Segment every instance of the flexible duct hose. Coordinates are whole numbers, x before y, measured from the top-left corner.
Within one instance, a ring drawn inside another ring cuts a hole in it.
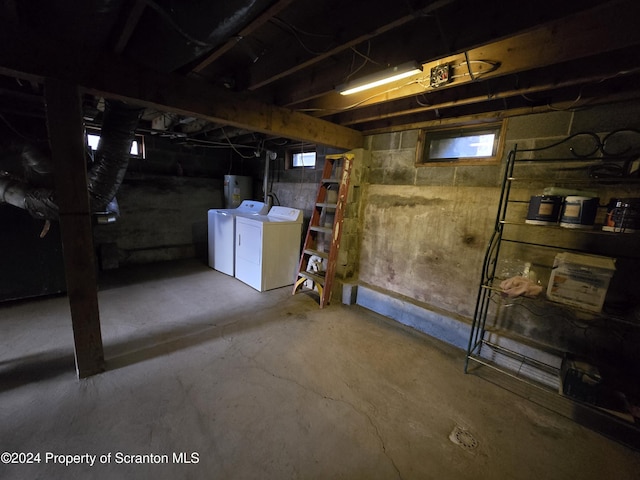
[[[50,220],[57,220],[59,213],[58,207],[54,199],[54,194],[53,190],[45,188],[33,188],[23,182],[18,181],[6,178],[0,178],[0,203],[6,203],[27,210],[34,218]]]
[[[95,156],[95,162],[88,174],[88,183],[92,213],[102,212],[119,213],[115,195],[121,184],[129,163],[131,144],[135,137],[135,130],[143,109],[131,106],[119,101],[107,101],[101,135],[101,141]],[[27,210],[35,219],[58,220],[59,210],[55,200],[55,191],[50,188],[38,188],[50,182],[51,167],[50,160],[33,147],[25,146],[22,154],[27,177],[29,177],[29,183],[10,178],[0,178],[0,201]]]
[[[114,197],[121,184],[128,167],[132,142],[135,137],[135,130],[143,110],[139,107],[134,107],[118,101],[106,100],[100,142],[95,157],[96,163],[90,170],[88,176],[88,185],[91,202],[91,208],[93,212],[104,212]]]

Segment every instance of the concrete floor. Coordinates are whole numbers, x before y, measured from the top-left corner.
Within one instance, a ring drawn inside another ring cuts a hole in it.
[[[463,374],[463,352],[356,306],[332,305],[321,311],[313,298],[305,294],[291,296],[289,288],[260,293],[193,260],[118,271],[103,280],[99,298],[108,371],[80,382],[75,378],[72,335],[66,297],[33,300],[0,306],[0,451],[41,453],[39,465],[0,464],[0,479],[111,479],[115,478],[196,479],[566,479],[638,478],[640,454],[476,376]],[[96,454],[95,464],[60,465],[52,455]],[[153,454],[157,464],[118,463],[151,458],[123,456]],[[176,463],[172,455],[182,451],[192,463]]]

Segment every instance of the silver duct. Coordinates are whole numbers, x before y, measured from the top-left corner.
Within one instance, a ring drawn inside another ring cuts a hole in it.
[[[121,184],[129,164],[131,146],[135,136],[135,130],[143,109],[117,101],[106,100],[104,118],[102,123],[101,138],[95,157],[95,163],[91,168],[88,175],[88,185],[91,203],[92,212],[101,212],[108,211],[108,207],[114,198]]]
[[[128,166],[131,146],[139,119],[143,110],[118,101],[106,101],[105,111],[100,143],[95,157],[95,161],[88,174],[88,183],[92,212],[117,212],[115,195],[121,184]],[[26,210],[35,218],[47,220],[58,220],[59,210],[55,200],[55,192],[51,187],[51,161],[34,147],[26,144],[21,152],[26,182],[10,177],[0,177],[0,203],[6,203]]]

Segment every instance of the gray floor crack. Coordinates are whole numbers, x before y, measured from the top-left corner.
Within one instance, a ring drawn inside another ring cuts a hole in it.
[[[383,437],[378,427],[368,413],[358,408],[352,403],[346,400],[332,397],[318,391],[307,385],[302,384],[297,380],[293,378],[283,376],[272,372],[256,361],[255,357],[246,355],[240,349],[236,349],[241,355],[253,363],[255,368],[277,379],[294,384],[300,388],[328,401],[345,404],[358,414],[365,417],[372,427],[381,446],[381,450],[384,455],[389,461],[397,473],[399,479],[402,480],[404,478],[394,460],[388,451]]]

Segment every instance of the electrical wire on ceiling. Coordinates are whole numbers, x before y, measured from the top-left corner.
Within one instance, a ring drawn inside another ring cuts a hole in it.
[[[277,25],[284,28],[286,30],[293,35],[293,36],[305,51],[310,54],[315,56],[324,54],[330,51],[330,47],[323,51],[316,51],[307,46],[303,40],[301,39],[299,34],[316,37],[333,39],[333,35],[324,34],[320,34],[312,33],[304,31],[285,21],[278,17],[274,16],[269,20]]]
[[[174,143],[176,144],[192,148],[199,148],[222,149],[226,149],[230,148],[230,144],[226,142],[218,142],[189,138],[185,138],[180,141]],[[250,148],[255,151],[255,148],[247,145],[237,144],[233,144],[237,148]]]
[[[254,158],[257,156],[255,154],[251,155],[245,155],[241,153],[238,149],[235,144],[233,144],[227,135],[226,131],[225,131],[224,127],[221,127],[221,130],[230,147],[243,159],[247,159]]]
[[[489,73],[496,71],[501,65],[501,63],[496,61],[482,60],[469,60],[462,62],[459,66],[468,66],[468,73],[459,75],[462,76],[470,76],[473,81]],[[490,67],[488,70],[480,72],[472,72],[471,67],[470,69],[471,64],[480,64],[489,65]],[[455,78],[456,76],[452,77]]]
[[[17,129],[8,121],[4,115],[0,114],[0,120],[2,120],[8,127],[11,131],[23,139],[32,142],[36,142],[36,143],[44,141],[42,139],[34,138],[24,134]]]
[[[288,144],[290,142],[286,139],[284,139],[280,142],[275,142],[272,138],[271,140],[270,138],[269,143],[276,146],[284,146]]]
[[[424,107],[430,107],[433,105],[428,102],[424,102],[420,100],[420,97],[425,98],[426,101],[426,98],[424,93],[423,93],[420,94],[415,96],[416,103],[421,106]]]
[[[165,21],[178,33],[189,42],[201,47],[208,48],[212,48],[213,45],[195,38],[180,27],[171,16],[164,8],[152,0],[141,0],[149,7],[159,14],[161,18]]]
[[[577,97],[566,107],[562,108],[553,106],[551,102],[547,102],[547,107],[554,111],[576,111],[584,107],[588,107],[587,103],[593,99],[587,99],[579,106],[575,106],[582,100],[584,89],[590,84],[584,84],[580,86]],[[592,85],[603,83],[609,80],[623,76],[640,72],[640,67],[629,70],[623,70],[589,83]],[[537,100],[529,97],[523,93],[519,95],[527,101],[536,104]]]
[[[352,59],[350,68],[350,72],[345,78],[343,82],[344,83],[348,82],[352,76],[359,72],[368,63],[372,63],[376,65],[381,65],[380,63],[375,61],[369,56],[371,47],[370,41],[367,41],[367,50],[366,54],[359,51],[354,47],[349,47],[355,55],[352,55]],[[361,57],[365,60],[361,65],[356,68],[354,68],[356,56],[357,55]]]
[[[585,85],[582,85],[580,88],[577,96],[567,107],[563,108],[555,107],[549,102],[547,103],[547,107],[552,110],[555,111],[571,111],[575,110],[577,103],[582,99],[583,91]]]
[[[547,107],[555,111],[575,111],[576,109],[575,105],[582,99],[584,89],[587,85],[585,84],[580,87],[578,94],[576,98],[568,107],[564,108],[560,108],[554,107],[551,103],[547,103]],[[636,73],[640,71],[640,68],[633,68],[635,69],[619,71],[612,75],[603,78],[591,83],[596,84],[603,83],[607,81],[618,77]],[[587,99],[579,108],[583,107],[592,99]]]

